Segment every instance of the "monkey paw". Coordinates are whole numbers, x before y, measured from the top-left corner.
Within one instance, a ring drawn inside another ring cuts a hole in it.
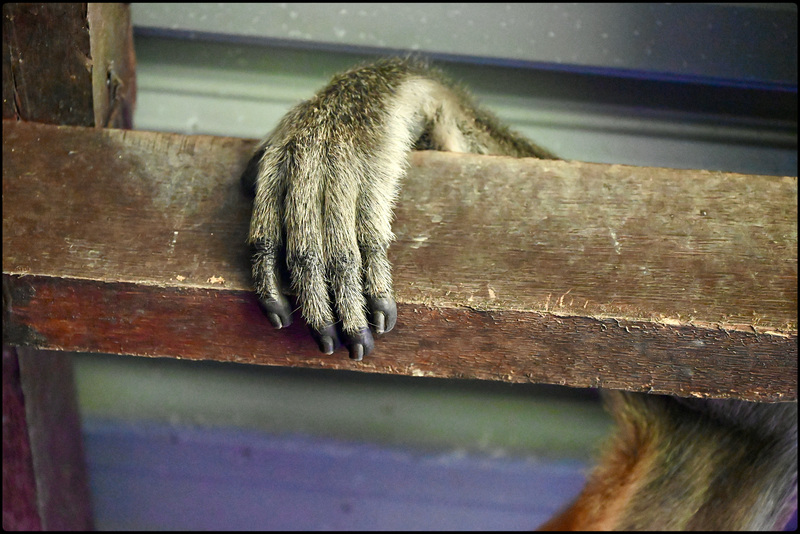
[[[387,250],[392,239],[391,220],[396,187],[393,180],[387,180],[386,161],[365,156],[359,141],[350,137],[318,138],[331,129],[319,123],[318,109],[309,102],[293,110],[259,150],[242,177],[243,184],[256,192],[249,241],[253,248],[252,264],[254,287],[267,318],[278,329],[292,323],[292,311],[286,292],[296,293],[301,310],[321,351],[329,355],[341,344],[347,345],[351,359],[360,360],[374,349],[373,333],[382,334],[391,330],[396,322],[396,306],[392,293],[391,267],[387,258]],[[403,172],[402,165],[396,165],[398,177]]]

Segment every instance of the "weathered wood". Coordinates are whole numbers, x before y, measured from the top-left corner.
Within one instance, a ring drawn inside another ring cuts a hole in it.
[[[87,126],[131,127],[135,98],[135,62],[129,4],[50,3],[46,4],[3,3],[3,117],[16,120]],[[60,530],[85,530],[92,527],[88,484],[70,359],[35,349],[15,349],[4,344],[4,396],[3,528],[13,530],[43,529]],[[4,293],[4,343],[8,338],[10,293]],[[39,319],[47,318],[47,309],[31,311]],[[36,158],[47,158],[47,153],[39,153]],[[11,372],[5,373],[7,361]],[[6,461],[7,448],[11,457]]]
[[[26,415],[37,488],[37,508],[43,530],[86,530],[92,528],[89,485],[84,456],[79,416],[71,360],[58,353],[19,347],[17,351],[19,360],[21,381],[25,399]]]
[[[374,357],[353,363],[340,351],[329,357],[317,353],[300,320],[287,330],[273,331],[261,313],[250,290],[246,237],[251,201],[239,191],[238,178],[254,145],[249,140],[101,130],[3,123],[3,273],[11,314],[4,330],[7,342],[44,348],[359,370],[372,372],[538,382],[768,401],[797,399],[797,179],[436,153],[415,153],[396,213],[397,242],[391,248],[399,315],[397,329],[378,340]]]
[[[3,117],[54,124],[130,128],[135,97],[135,61],[130,20],[130,6],[125,4],[77,3],[52,3],[48,4],[4,3],[3,8]]]
[[[135,55],[133,40],[133,29],[131,21],[130,5],[122,3],[88,3],[86,15],[90,33],[90,49],[92,61],[92,81],[94,126],[129,129],[133,127],[133,116],[136,98]]]
[[[86,530],[92,528],[88,478],[85,466],[71,360],[58,353],[3,345],[3,530]]]
[[[3,425],[3,446],[2,525],[4,531],[26,531],[42,529],[42,522],[37,508],[35,476],[33,470],[33,458],[28,431],[28,425],[25,412],[25,400],[21,383],[19,364],[16,347],[3,345],[2,375],[3,389],[2,409]]]

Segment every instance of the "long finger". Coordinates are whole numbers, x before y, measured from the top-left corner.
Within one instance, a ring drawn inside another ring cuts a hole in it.
[[[253,180],[252,176],[255,172],[255,199],[248,240],[253,248],[252,263],[252,270],[255,292],[264,311],[273,326],[280,329],[291,324],[291,307],[282,291],[282,285],[280,265],[282,258],[281,228],[283,200],[286,181],[284,156],[273,147],[265,145],[250,162],[242,178],[243,184]]]

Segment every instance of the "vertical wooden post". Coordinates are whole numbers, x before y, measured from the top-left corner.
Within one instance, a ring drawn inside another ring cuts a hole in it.
[[[5,3],[3,9],[3,118],[63,125],[130,128],[135,100],[135,63],[129,5],[121,4],[78,3],[28,4]]]
[[[18,357],[15,347],[4,345],[2,377],[3,385],[2,411],[3,417],[3,475],[2,479],[3,523],[3,530],[39,530],[43,527],[37,508],[36,489],[31,448],[28,436],[24,394],[22,390]]]
[[[129,5],[123,4],[65,3],[38,4],[5,3],[3,7],[2,67],[3,118],[62,125],[131,128],[135,99],[135,63]],[[92,527],[89,491],[70,359],[59,353],[3,346],[3,530],[84,530]],[[7,293],[4,287],[4,311]]]

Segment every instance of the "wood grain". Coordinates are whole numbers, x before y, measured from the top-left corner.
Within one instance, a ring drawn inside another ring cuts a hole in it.
[[[42,348],[348,369],[372,372],[536,382],[771,401],[797,399],[797,180],[793,177],[774,177],[438,153],[414,153],[396,213],[396,242],[391,248],[399,316],[397,329],[378,340],[375,355],[364,362],[350,362],[342,350],[329,357],[317,353],[300,319],[288,330],[274,331],[261,313],[251,292],[246,242],[251,200],[240,192],[238,179],[253,146],[252,140],[36,125],[3,121],[3,265],[7,318],[4,334],[8,342]]]
[[[129,5],[97,3],[3,3],[3,117],[52,124],[130,128],[135,100],[135,63]]]
[[[135,63],[129,5],[90,3],[3,3],[2,60],[3,118],[78,126],[130,127],[135,99]],[[82,449],[82,440],[70,360],[59,353],[5,345],[13,339],[10,291],[4,275],[3,466],[3,530],[85,530],[92,527],[89,487]],[[37,320],[47,320],[48,308],[30,311]],[[6,198],[4,188],[3,207],[17,206],[15,200]],[[47,159],[46,146],[30,158]],[[51,177],[57,185],[58,169],[51,169]],[[25,203],[20,209],[35,208],[35,203]]]

